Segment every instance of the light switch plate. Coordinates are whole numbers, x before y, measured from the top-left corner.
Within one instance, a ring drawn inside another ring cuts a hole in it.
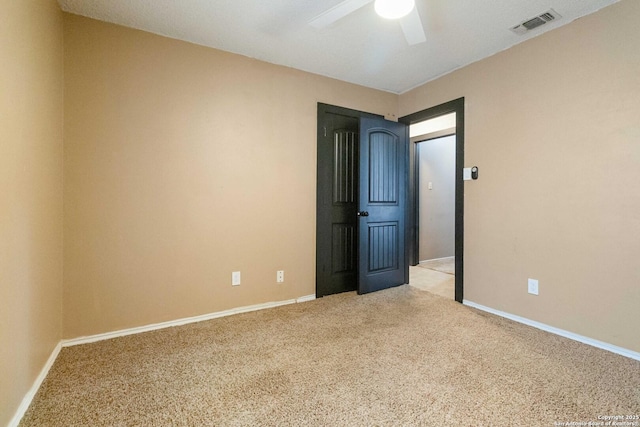
[[[236,286],[240,285],[241,281],[241,272],[237,271],[236,272],[232,272],[232,286]]]
[[[528,279],[528,293],[535,295],[537,295],[539,294],[539,290],[538,286],[539,286],[538,280],[534,279]]]
[[[472,174],[471,169],[473,168],[463,168],[463,180],[471,180],[472,178]]]

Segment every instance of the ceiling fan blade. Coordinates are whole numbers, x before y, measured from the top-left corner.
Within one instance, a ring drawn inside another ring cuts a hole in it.
[[[326,27],[353,12],[372,2],[374,0],[346,0],[342,2],[323,13],[319,15],[309,22],[309,24],[316,28],[321,29]]]
[[[416,6],[411,12],[411,13],[400,20],[401,26],[408,44],[413,45],[425,42],[426,38],[421,19]]]

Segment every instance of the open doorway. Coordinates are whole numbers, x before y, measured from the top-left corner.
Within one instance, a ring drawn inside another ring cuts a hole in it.
[[[459,302],[463,302],[463,266],[464,230],[464,188],[463,184],[464,152],[464,98],[460,98],[401,118],[399,121],[409,126],[415,125],[413,132],[415,132],[410,144],[409,177],[409,235],[408,256],[411,266],[418,266],[422,258],[420,247],[420,195],[421,187],[419,177],[420,144],[425,141],[447,137],[455,134],[455,204],[453,217],[454,225],[454,299]],[[434,129],[419,129],[418,123],[425,122],[419,126],[429,126],[449,119],[449,125],[437,124]],[[429,257],[428,253],[422,255]],[[448,118],[444,117],[453,114]]]
[[[455,177],[456,155],[456,138],[455,134],[456,116],[455,112],[410,125],[411,142],[416,144],[416,159],[415,163],[417,204],[416,208],[418,245],[416,249],[417,265],[412,267],[410,273],[410,284],[421,289],[452,300],[455,296]]]

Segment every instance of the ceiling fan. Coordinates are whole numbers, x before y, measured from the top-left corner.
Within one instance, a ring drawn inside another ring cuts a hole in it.
[[[314,18],[308,23],[319,30],[328,26],[361,8],[375,1],[375,8],[377,13],[381,16],[388,19],[398,19],[408,44],[413,45],[425,42],[426,38],[420,16],[415,5],[415,0],[345,0]]]

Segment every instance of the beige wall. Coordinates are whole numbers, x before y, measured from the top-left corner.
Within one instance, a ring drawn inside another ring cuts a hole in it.
[[[637,265],[640,246],[640,53],[638,42],[637,19],[640,15],[640,1],[625,0],[594,14],[422,86],[400,97],[400,117],[464,95],[466,102],[465,164],[480,166],[480,180],[465,183],[465,299],[640,352],[640,270]],[[540,296],[527,295],[528,277],[540,279]]]
[[[54,0],[0,0],[0,287],[0,425],[6,425],[11,419],[60,339],[62,332],[62,277],[63,93],[63,61],[62,14]]]
[[[65,249],[64,336],[69,338],[133,327],[265,302],[285,300],[315,293],[316,114],[318,101],[381,114],[397,113],[397,96],[199,46],[72,15],[65,15]],[[242,285],[231,287],[231,271],[242,271]],[[285,284],[276,284],[276,270],[285,270]]]

